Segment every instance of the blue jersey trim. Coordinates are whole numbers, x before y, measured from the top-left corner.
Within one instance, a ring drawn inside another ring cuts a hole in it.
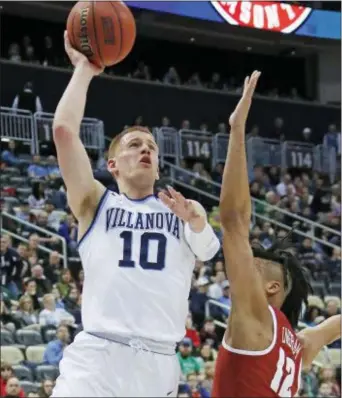
[[[78,249],[79,248],[81,244],[89,234],[94,226],[97,219],[104,204],[109,192],[110,192],[107,188],[106,190],[100,199],[95,211],[93,219],[91,223],[85,233],[80,240],[77,245]]]
[[[151,198],[156,198],[156,195],[154,194],[149,195],[145,197],[138,199],[132,199],[128,197],[125,193],[122,194],[129,200],[133,202],[143,202]]]

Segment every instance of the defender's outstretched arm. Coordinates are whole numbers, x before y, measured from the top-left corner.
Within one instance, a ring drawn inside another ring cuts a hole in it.
[[[244,313],[248,316],[268,322],[270,317],[266,297],[263,291],[261,279],[253,262],[253,256],[249,241],[249,232],[251,217],[251,199],[249,189],[245,140],[245,126],[256,85],[261,72],[255,71],[251,76],[245,79],[243,94],[236,108],[229,119],[231,129],[228,148],[227,158],[224,169],[220,199],[220,215],[223,232],[223,248],[225,259],[227,276],[230,282],[231,297],[233,306],[236,310]]]
[[[312,363],[312,362],[325,345],[330,344],[341,337],[341,315],[336,315],[327,319],[320,324],[314,327],[305,328],[297,334],[303,346],[303,368],[310,368]]]

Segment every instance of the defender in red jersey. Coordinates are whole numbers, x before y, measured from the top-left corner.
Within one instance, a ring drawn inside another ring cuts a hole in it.
[[[231,300],[232,304],[226,332],[217,358],[212,397],[294,397],[300,386],[300,375],[302,366],[308,366],[323,346],[341,336],[340,316],[332,317],[315,328],[305,330],[296,335],[294,329],[297,325],[301,310],[311,289],[297,260],[290,251],[282,248],[284,242],[279,243],[270,249],[252,248],[249,243],[249,230],[251,219],[251,200],[249,190],[245,143],[245,126],[254,91],[261,72],[254,71],[250,78],[246,78],[242,97],[229,120],[231,128],[227,159],[224,170],[220,201],[220,215],[223,232],[223,248],[225,259],[227,276],[230,283]]]
[[[294,397],[299,388],[300,384],[302,353],[302,347],[291,326],[283,313],[275,308],[269,307],[273,322],[273,327],[276,332],[270,345],[265,350],[252,351],[240,349],[235,349],[227,344],[224,340],[220,349],[216,364],[214,386],[212,396],[215,397]]]

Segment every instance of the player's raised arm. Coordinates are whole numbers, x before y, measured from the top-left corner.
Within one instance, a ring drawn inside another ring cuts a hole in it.
[[[228,150],[223,176],[220,200],[220,215],[223,232],[223,249],[225,258],[227,275],[230,282],[230,288],[233,307],[249,316],[254,315],[261,318],[269,316],[267,300],[263,290],[262,281],[254,264],[252,251],[249,242],[249,231],[251,219],[251,200],[249,188],[245,141],[245,126],[257,82],[261,72],[255,71],[251,76],[245,79],[243,94],[229,121],[231,128]]]
[[[92,78],[102,72],[102,69],[92,65],[84,55],[72,48],[65,31],[65,49],[75,69],[72,77],[56,109],[53,125],[53,133],[54,141],[56,146],[59,166],[67,189],[69,205],[77,218],[81,217],[84,208],[90,209],[95,209],[96,205],[104,191],[104,187],[99,183],[94,180],[91,165],[88,156],[79,136],[80,126],[84,113],[88,88]]]
[[[341,315],[336,315],[327,319],[320,324],[314,327],[305,328],[304,330],[300,331],[297,335],[303,345],[303,365],[304,369],[311,367],[312,362],[325,345],[330,344],[341,337]]]

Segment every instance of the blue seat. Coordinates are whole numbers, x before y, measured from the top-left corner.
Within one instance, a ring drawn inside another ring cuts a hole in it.
[[[13,368],[14,373],[17,378],[21,381],[28,381],[32,382],[33,380],[33,376],[31,370],[25,366],[21,365],[14,365]]]
[[[40,333],[38,331],[32,330],[25,330],[21,329],[16,332],[16,339],[17,343],[26,346],[38,345],[43,344],[42,338]]]
[[[42,381],[46,379],[54,380],[58,377],[59,373],[58,367],[57,367],[50,365],[38,365],[35,372],[37,381]]]
[[[2,346],[6,346],[15,344],[14,338],[13,334],[9,331],[5,329],[1,329],[1,334],[0,332],[1,340],[0,338],[1,344]]]
[[[21,380],[20,385],[23,389],[26,395],[27,395],[31,392],[37,392],[38,390],[37,385],[35,383],[28,381],[22,381]]]

